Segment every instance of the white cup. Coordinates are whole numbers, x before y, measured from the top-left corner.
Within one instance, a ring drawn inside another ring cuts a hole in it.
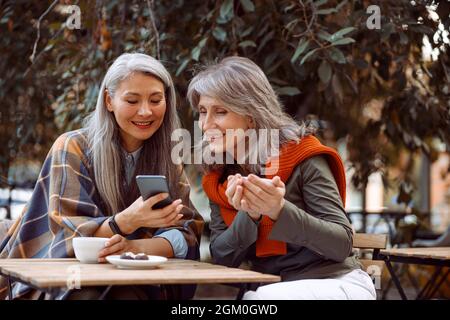
[[[110,238],[88,237],[75,237],[72,242],[74,250],[75,256],[81,263],[98,263],[98,257],[100,250],[104,248],[106,242]]]

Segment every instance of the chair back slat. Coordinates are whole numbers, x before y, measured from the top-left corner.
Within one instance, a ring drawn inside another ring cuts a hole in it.
[[[356,233],[353,237],[353,247],[355,248],[366,249],[385,249],[387,244],[387,235],[385,234],[372,234],[360,233]]]

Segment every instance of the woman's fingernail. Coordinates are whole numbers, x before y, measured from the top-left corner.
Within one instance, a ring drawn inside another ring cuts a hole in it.
[[[108,243],[107,241],[104,246],[107,247],[110,245],[109,241]]]

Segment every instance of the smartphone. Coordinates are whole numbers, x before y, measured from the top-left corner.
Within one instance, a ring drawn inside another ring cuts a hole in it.
[[[155,175],[136,175],[136,181],[142,197],[143,197],[144,201],[151,197],[160,193],[166,193],[170,194],[169,191],[167,180],[165,176]],[[173,202],[170,196],[157,203],[151,208],[158,209],[163,208],[169,205]]]

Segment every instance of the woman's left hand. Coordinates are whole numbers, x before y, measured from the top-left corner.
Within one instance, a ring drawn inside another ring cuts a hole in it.
[[[284,198],[285,194],[285,186],[278,175],[271,179],[264,179],[252,174],[250,174],[244,181],[244,195],[243,197],[249,209],[267,216],[273,220],[277,220],[285,202]]]
[[[105,247],[99,252],[98,261],[101,263],[106,262],[106,256],[119,254],[130,251],[134,251],[133,244],[132,240],[129,240],[122,236],[117,234],[116,234],[110,238],[105,244]]]

